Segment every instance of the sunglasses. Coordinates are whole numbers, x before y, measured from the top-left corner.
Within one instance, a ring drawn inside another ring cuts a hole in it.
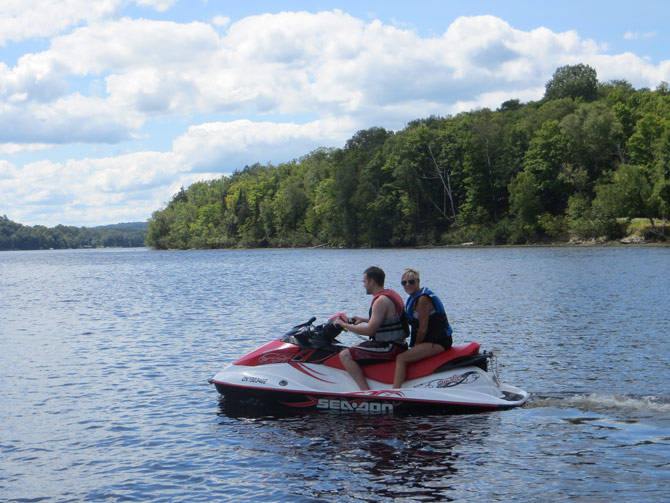
[[[402,286],[409,285],[414,285],[416,281],[414,280],[416,279],[410,279],[408,280],[402,280],[401,283]]]

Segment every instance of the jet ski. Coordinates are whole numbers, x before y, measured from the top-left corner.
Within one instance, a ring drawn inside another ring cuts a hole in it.
[[[266,406],[299,410],[328,410],[371,413],[392,413],[398,411],[428,410],[432,412],[449,413],[479,412],[507,409],[523,405],[529,399],[529,392],[500,382],[494,354],[481,350],[477,342],[453,347],[439,354],[408,365],[405,381],[400,389],[392,389],[395,361],[380,362],[362,366],[371,390],[361,391],[339,361],[339,352],[347,348],[336,339],[342,329],[333,323],[335,316],[323,325],[313,325],[315,318],[294,327],[290,331],[238,360],[209,379],[226,401],[240,405],[247,401]]]

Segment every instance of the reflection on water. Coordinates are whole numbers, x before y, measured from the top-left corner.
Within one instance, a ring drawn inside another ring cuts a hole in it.
[[[327,413],[319,412],[302,415],[277,416],[229,415],[223,400],[219,413],[221,427],[227,429],[226,436],[245,435],[245,455],[266,462],[265,473],[278,485],[283,476],[291,480],[289,495],[309,501],[475,501],[490,499],[536,501],[542,499],[560,500],[619,501],[634,493],[640,501],[658,501],[658,486],[664,479],[670,458],[668,425],[651,424],[644,417],[645,401],[612,397],[557,396],[537,397],[526,407],[503,412],[449,416],[394,416]],[[630,419],[629,410],[639,411],[637,420]],[[278,499],[288,497],[280,489]],[[666,421],[670,418],[663,408]]]
[[[276,457],[287,477],[301,480],[304,484],[301,489],[293,494],[321,501],[341,498],[345,501],[393,501],[399,499],[430,501],[449,501],[458,477],[457,463],[462,449],[466,448],[471,451],[484,445],[492,421],[496,423],[492,414],[449,416],[395,416],[330,413],[316,412],[301,415],[232,417],[222,399],[220,415],[222,427],[249,430],[244,433],[254,440],[246,443],[247,454],[252,458],[265,457],[269,454]]]

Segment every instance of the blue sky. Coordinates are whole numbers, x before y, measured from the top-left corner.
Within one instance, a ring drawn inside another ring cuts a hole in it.
[[[582,63],[595,67],[599,80],[626,79],[637,88],[654,88],[662,81],[670,82],[670,7],[663,1],[428,1],[259,1],[237,2],[207,0],[24,0],[0,3],[0,214],[23,224],[90,226],[147,219],[167,202],[179,188],[199,180],[216,178],[255,162],[276,164],[300,157],[319,147],[340,147],[358,130],[378,126],[397,131],[414,119],[436,115],[444,116],[483,107],[494,109],[507,99],[538,100],[557,66]]]

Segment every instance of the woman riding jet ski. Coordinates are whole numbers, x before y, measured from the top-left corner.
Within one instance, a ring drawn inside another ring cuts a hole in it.
[[[478,343],[456,346],[439,354],[408,365],[402,389],[391,389],[395,368],[395,361],[364,365],[363,370],[371,389],[358,392],[358,386],[344,369],[338,355],[345,347],[336,338],[342,330],[333,323],[336,316],[323,325],[313,326],[315,318],[295,327],[283,336],[241,358],[209,380],[228,401],[260,400],[272,405],[297,409],[323,409],[365,412],[392,412],[398,410],[428,409],[446,412],[488,411],[522,406],[530,396],[527,391],[499,382],[496,372],[489,372],[489,362],[493,357],[492,353],[482,352]]]

